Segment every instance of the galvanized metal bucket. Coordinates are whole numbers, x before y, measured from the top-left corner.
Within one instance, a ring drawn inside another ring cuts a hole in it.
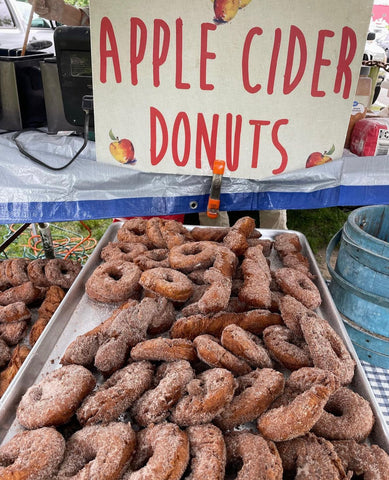
[[[326,256],[327,266],[331,276],[329,289],[336,305],[343,318],[347,330],[360,358],[378,366],[389,368],[389,242],[389,206],[369,206],[354,210],[349,216],[344,226],[332,239],[327,248]],[[340,246],[334,270],[330,263],[331,255],[340,241]]]

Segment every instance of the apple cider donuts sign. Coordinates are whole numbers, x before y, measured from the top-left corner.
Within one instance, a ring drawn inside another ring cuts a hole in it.
[[[147,172],[187,175],[210,175],[215,158],[226,160],[226,175],[237,178],[260,179],[302,168],[315,166],[341,157],[361,63],[373,1],[361,0],[271,0],[170,0],[166,2],[157,0],[91,0],[91,28],[96,150],[98,161]]]

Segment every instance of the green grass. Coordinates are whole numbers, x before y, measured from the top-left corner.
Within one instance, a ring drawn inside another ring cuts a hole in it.
[[[298,231],[304,234],[307,238],[313,252],[316,253],[327,246],[332,237],[342,228],[347,219],[350,212],[346,209],[334,207],[329,208],[306,210],[288,210],[287,215],[287,224],[289,229]]]

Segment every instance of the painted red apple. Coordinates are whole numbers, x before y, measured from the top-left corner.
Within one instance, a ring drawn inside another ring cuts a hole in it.
[[[318,152],[314,152],[310,154],[306,162],[306,168],[315,167],[313,166],[321,165],[330,161],[332,161],[331,155],[333,154],[335,150],[335,146],[333,145],[330,150],[323,152],[324,153]]]
[[[134,157],[134,148],[132,142],[128,139],[125,138],[121,139],[113,134],[112,130],[110,130],[109,135],[112,141],[109,146],[110,153],[119,163],[124,164],[130,164],[132,165],[136,163],[136,159]]]

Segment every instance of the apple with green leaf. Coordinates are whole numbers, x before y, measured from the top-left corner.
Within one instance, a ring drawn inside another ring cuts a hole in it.
[[[310,154],[306,162],[306,168],[315,167],[313,166],[321,165],[330,161],[332,161],[331,155],[333,154],[335,150],[335,146],[333,145],[330,150],[323,152],[324,153],[318,152],[314,152]]]
[[[128,139],[125,138],[121,139],[113,134],[112,129],[109,132],[109,136],[112,141],[109,146],[110,153],[119,163],[124,164],[130,164],[132,165],[136,163],[136,159],[134,157],[135,153],[134,152],[134,148],[132,142]]]

